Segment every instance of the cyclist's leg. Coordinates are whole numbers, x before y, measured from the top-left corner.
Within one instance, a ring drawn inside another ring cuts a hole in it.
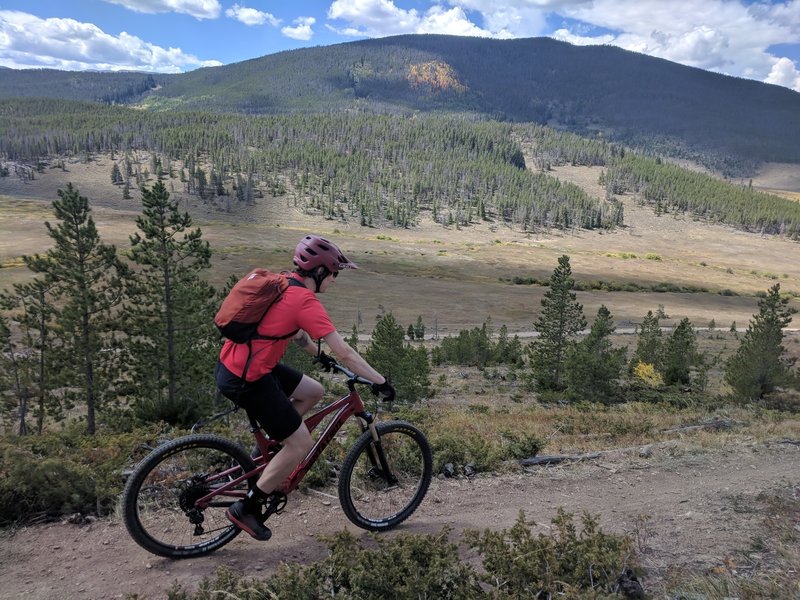
[[[302,373],[294,369],[283,364],[278,363],[273,370],[272,374],[276,379],[281,388],[288,397],[290,397],[298,413],[302,416],[322,399],[324,393],[324,389],[321,383]]]
[[[282,448],[269,463],[262,473],[257,483],[258,488],[264,493],[268,494],[278,489],[283,482],[289,477],[297,465],[302,461],[313,446],[313,440],[304,422],[296,431],[282,441]]]
[[[324,389],[321,383],[305,375],[304,375],[300,382],[291,395],[292,402],[300,415],[304,415],[320,401],[324,394]]]
[[[253,382],[249,382],[236,397],[236,402],[248,411],[248,414],[255,418],[272,439],[283,441],[283,447],[272,459],[262,473],[255,489],[251,489],[245,498],[233,504],[226,512],[228,519],[255,538],[261,540],[269,539],[271,532],[263,524],[264,516],[261,509],[268,497],[303,458],[303,448],[310,449],[313,442],[296,408],[285,392],[284,387],[276,374],[271,373]],[[292,376],[296,385],[303,377],[299,373]],[[303,433],[308,439],[306,443]]]

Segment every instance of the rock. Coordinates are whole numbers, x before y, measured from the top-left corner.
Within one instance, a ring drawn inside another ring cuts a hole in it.
[[[653,448],[652,444],[647,444],[639,449],[639,457],[644,458],[648,458],[652,456],[653,452]]]
[[[634,572],[630,569],[626,569],[619,577],[617,580],[620,594],[627,598],[634,600],[643,600],[646,596],[644,591]]]
[[[468,464],[464,466],[464,474],[469,478],[470,478],[474,477],[477,473],[475,466],[471,464]]]
[[[445,477],[450,478],[455,476],[455,469],[453,464],[452,463],[448,463],[444,465],[443,469],[443,473]]]

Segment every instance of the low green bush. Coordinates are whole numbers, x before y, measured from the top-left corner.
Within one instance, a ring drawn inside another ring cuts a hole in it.
[[[94,436],[84,435],[82,423],[60,432],[34,436],[9,436],[0,438],[0,526],[61,517],[73,513],[105,515],[112,511],[124,486],[124,470],[131,467],[156,445],[158,438],[164,433],[156,428],[142,429],[122,434],[99,433]]]
[[[434,472],[441,472],[448,463],[458,466],[471,465],[478,471],[492,471],[502,462],[503,458],[499,448],[491,443],[483,436],[476,432],[467,432],[454,430],[442,432],[429,438],[433,453]]]
[[[554,527],[546,534],[534,535],[522,512],[512,529],[498,531],[469,531],[465,533],[466,542],[481,553],[484,571],[480,579],[494,588],[492,598],[618,598],[619,577],[630,569],[635,571],[636,567],[633,545],[630,538],[603,533],[596,518],[584,513],[580,532],[574,522],[574,516],[560,508],[552,521]]]
[[[448,528],[435,535],[402,534],[392,538],[372,536],[366,549],[359,538],[346,530],[325,539],[329,553],[324,560],[309,565],[284,563],[274,575],[265,579],[245,578],[224,567],[218,570],[213,578],[205,578],[193,594],[177,584],[168,594],[168,600],[264,600],[297,600],[387,598],[398,600],[449,598],[476,600],[498,600],[508,598],[619,598],[619,577],[624,573],[635,578],[637,567],[631,538],[604,533],[592,516],[584,515],[580,532],[575,524],[573,515],[560,510],[549,533],[534,535],[521,513],[513,528],[496,532],[467,531],[464,536],[468,546],[478,552],[482,570],[474,566],[475,560],[463,560],[456,545],[450,541]]]

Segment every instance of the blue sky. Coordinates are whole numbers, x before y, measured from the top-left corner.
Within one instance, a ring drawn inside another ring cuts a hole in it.
[[[15,68],[55,68],[71,70],[133,70],[170,73],[241,61],[285,50],[408,33],[435,33],[491,37],[501,39],[547,36],[577,44],[610,44],[707,70],[781,85],[800,92],[800,0],[282,0],[0,0],[0,66]]]

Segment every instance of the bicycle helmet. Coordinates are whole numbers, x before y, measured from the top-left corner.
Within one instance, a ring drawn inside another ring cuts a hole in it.
[[[296,245],[293,261],[296,267],[306,272],[312,272],[319,266],[325,267],[329,273],[337,273],[343,269],[358,269],[357,265],[347,259],[335,244],[324,238],[314,235],[307,235]]]

